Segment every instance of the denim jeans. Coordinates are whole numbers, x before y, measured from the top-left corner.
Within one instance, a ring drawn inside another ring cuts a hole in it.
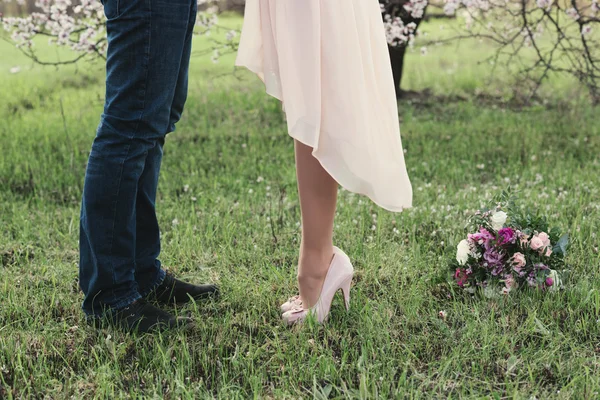
[[[84,185],[80,224],[80,286],[85,295],[82,309],[88,316],[100,316],[107,310],[118,310],[145,296],[164,279],[165,273],[158,258],[160,251],[160,234],[155,209],[156,194],[165,138],[180,118],[187,97],[188,73],[193,31],[197,9],[197,0],[104,0],[108,43],[105,106],[88,161]]]

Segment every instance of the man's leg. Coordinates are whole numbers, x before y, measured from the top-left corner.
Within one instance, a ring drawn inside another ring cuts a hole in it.
[[[138,284],[140,294],[144,297],[163,281],[165,274],[158,259],[160,252],[160,235],[155,206],[156,193],[164,141],[149,154],[145,169],[139,182],[137,204],[136,266],[135,277]],[[175,131],[175,124],[180,120],[187,97],[188,89],[188,75],[192,44],[193,32],[197,10],[197,2],[192,2],[187,27],[186,35],[174,94],[170,109],[169,122],[165,134]]]
[[[81,219],[81,232],[80,285],[86,296],[82,307],[88,315],[101,315],[105,308],[119,309],[127,306],[141,297],[135,278],[137,219],[136,212],[140,180],[147,165],[153,163],[156,170],[156,157],[148,157],[158,152],[169,126],[171,109],[185,45],[193,0],[134,0],[127,2],[116,0],[105,0],[105,6],[118,11],[118,15],[108,15],[107,29],[109,46],[107,61],[107,85],[105,110],[90,154],[85,180]],[[118,2],[117,8],[110,2]]]
[[[157,219],[155,205],[158,181],[163,152],[164,140],[161,140],[148,154],[144,170],[139,181],[136,207],[136,240],[135,277],[140,295],[144,298],[153,289],[164,280],[165,273],[158,258],[161,249],[159,225]]]
[[[186,39],[186,42],[183,51],[181,64],[178,79],[177,86],[175,91],[170,114],[169,128],[168,132],[175,131],[176,124],[181,118],[188,93],[189,67],[192,48],[192,42],[194,26],[197,12],[197,3],[193,3]]]
[[[146,296],[164,304],[184,303],[217,295],[219,291],[217,286],[210,284],[198,285],[186,283],[176,279],[170,275],[165,276],[160,267],[160,263],[157,259],[160,247],[153,244],[158,242],[158,225],[154,223],[156,217],[153,204],[150,200],[154,194],[148,190],[143,190],[140,185],[140,193],[146,193],[138,197],[139,205],[146,204],[142,207],[138,207],[138,222],[147,217],[145,225],[139,225],[148,228],[144,234],[139,228],[138,232],[138,255],[136,271],[136,276],[142,295]],[[181,61],[177,84],[170,110],[170,116],[168,132],[175,131],[175,125],[181,117],[187,96],[188,84],[189,64],[191,53],[193,29],[196,17],[197,3],[193,2],[191,10],[187,33]],[[140,240],[143,236],[145,240]],[[149,231],[151,236],[147,235]]]

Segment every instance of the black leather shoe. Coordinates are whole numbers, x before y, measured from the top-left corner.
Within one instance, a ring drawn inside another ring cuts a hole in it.
[[[219,291],[217,286],[211,284],[195,285],[184,282],[174,278],[171,274],[167,274],[161,284],[152,292],[148,296],[146,299],[156,301],[162,304],[181,304],[196,300],[205,299],[214,296],[218,296]]]
[[[140,299],[126,307],[118,310],[103,319],[94,319],[90,322],[99,329],[104,321],[118,327],[128,332],[137,332],[142,333],[164,331],[169,329],[185,327],[191,323],[191,319],[187,318],[178,318],[156,307],[149,303],[144,299]]]

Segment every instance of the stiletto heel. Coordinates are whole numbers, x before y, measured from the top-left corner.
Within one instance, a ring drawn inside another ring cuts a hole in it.
[[[324,281],[320,296],[317,302],[312,308],[308,309],[303,308],[301,303],[294,304],[294,300],[287,303],[292,308],[282,314],[283,319],[290,325],[305,320],[309,314],[313,314],[320,323],[324,322],[328,317],[332,302],[335,295],[341,289],[343,293],[346,309],[349,309],[350,293],[350,288],[354,270],[352,265],[347,255],[338,248],[334,246],[334,256]]]
[[[347,311],[349,311],[350,307],[350,290],[352,281],[352,277],[348,279],[342,284],[341,289],[344,299],[345,306]]]

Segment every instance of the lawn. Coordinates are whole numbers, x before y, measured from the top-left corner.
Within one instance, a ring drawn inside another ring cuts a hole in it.
[[[330,321],[324,326],[308,325],[289,329],[280,322],[278,307],[294,290],[300,218],[292,144],[279,103],[265,95],[261,83],[248,72],[233,69],[233,56],[224,57],[217,65],[198,55],[193,58],[190,96],[184,117],[175,133],[168,135],[157,206],[162,229],[162,262],[178,275],[195,282],[218,281],[223,294],[220,300],[200,303],[175,311],[192,316],[198,324],[194,330],[160,335],[126,335],[110,329],[98,331],[86,325],[80,309],[82,298],[77,282],[79,206],[86,160],[103,106],[103,69],[101,61],[56,69],[32,65],[7,43],[0,42],[0,327],[0,398],[362,398],[433,398],[600,399],[600,263],[598,231],[600,227],[600,117],[573,82],[555,76],[543,89],[540,104],[522,108],[508,101],[507,77],[500,71],[490,78],[487,63],[478,64],[490,50],[480,43],[442,46],[421,57],[418,49],[409,54],[404,88],[418,90],[430,89],[429,96],[398,103],[406,158],[414,189],[414,208],[397,215],[381,210],[365,198],[341,190],[334,240],[351,257],[357,270],[350,313],[345,313],[340,298],[335,301]],[[570,232],[572,243],[567,260],[571,272],[564,291],[558,293],[518,292],[496,300],[462,294],[447,279],[447,263],[463,235],[466,216],[508,185],[517,190],[523,204],[546,213],[551,223]],[[43,53],[54,58],[56,49],[39,44]],[[423,26],[433,32],[440,29],[440,21]],[[238,27],[241,20],[230,17],[225,22]],[[198,51],[208,44],[200,38],[196,43]],[[448,313],[445,320],[438,318],[439,310]]]

